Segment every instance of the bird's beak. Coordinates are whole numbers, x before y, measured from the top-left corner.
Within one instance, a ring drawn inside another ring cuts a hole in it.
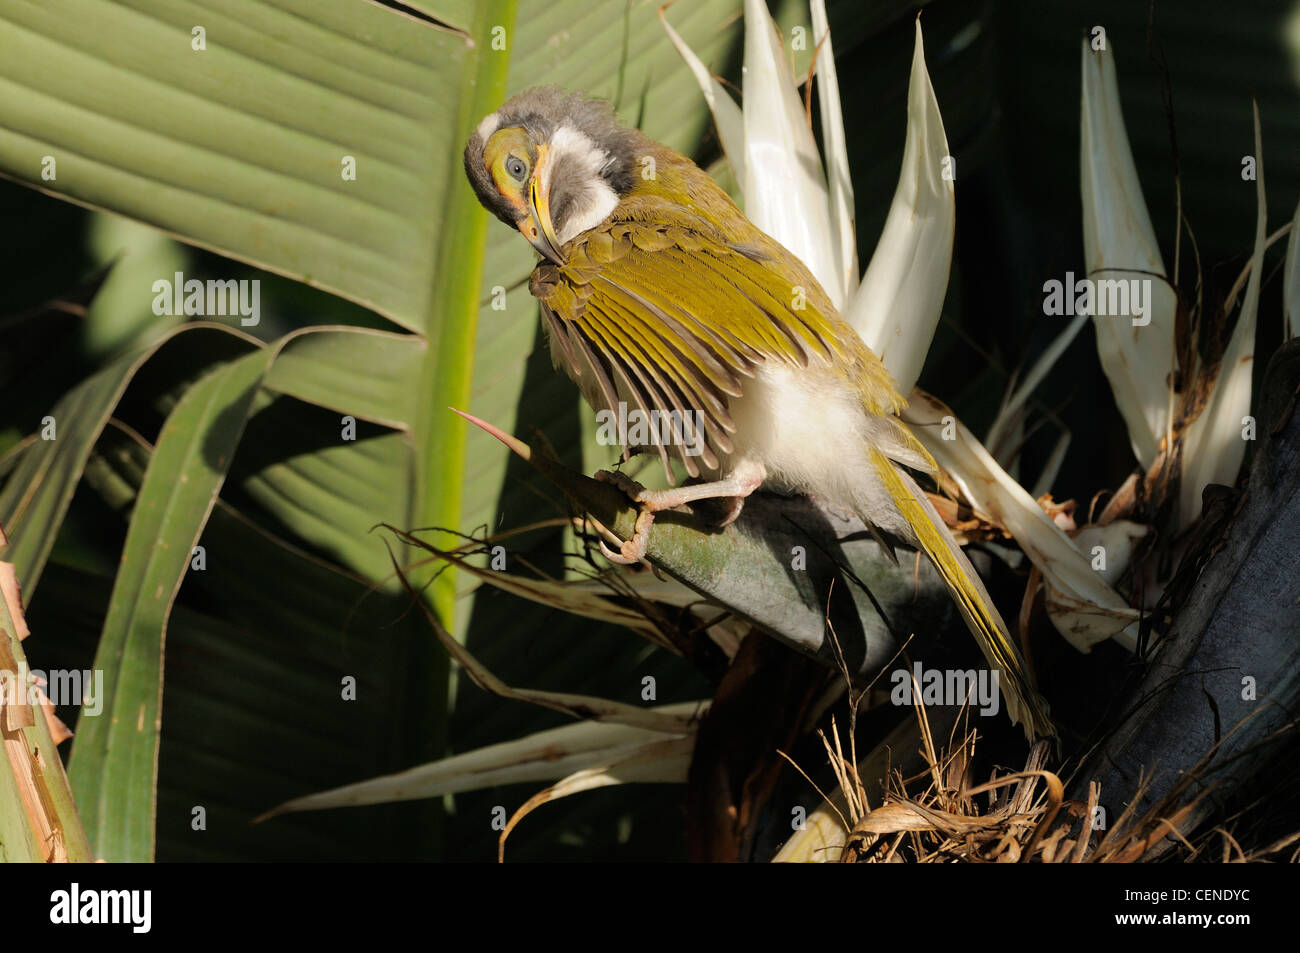
[[[530,213],[518,222],[518,229],[542,256],[557,264],[562,261],[550,213],[548,188],[541,184],[546,160],[546,146],[538,146],[538,155],[529,188]]]

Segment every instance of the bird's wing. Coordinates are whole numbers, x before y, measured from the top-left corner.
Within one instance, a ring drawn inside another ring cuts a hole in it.
[[[744,379],[766,360],[798,365],[853,359],[834,329],[837,319],[815,304],[816,295],[793,285],[781,270],[769,266],[761,249],[730,244],[703,222],[696,227],[669,219],[655,223],[612,220],[566,244],[563,265],[541,264],[529,286],[542,303],[553,351],[595,406],[613,410],[620,397],[644,412],[694,412],[704,431],[703,463],[715,469],[718,452],[729,453],[735,426],[728,411],[728,398],[740,396]],[[677,449],[689,474],[698,475],[697,465],[678,442]],[[650,439],[667,462],[667,454],[654,427]]]

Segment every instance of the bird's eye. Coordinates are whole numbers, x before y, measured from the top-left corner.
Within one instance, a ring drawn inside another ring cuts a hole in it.
[[[523,159],[514,155],[509,155],[505,161],[505,168],[509,175],[517,181],[521,183],[525,180],[527,172],[527,166]]]

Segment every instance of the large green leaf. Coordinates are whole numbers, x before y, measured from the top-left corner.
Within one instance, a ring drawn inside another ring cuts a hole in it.
[[[167,421],[137,499],[94,668],[104,671],[103,714],[81,720],[70,766],[71,781],[98,856],[111,860],[151,860],[154,852],[157,760],[161,714],[164,639],[168,614],[221,485],[271,352],[262,348],[211,372],[187,392]]]
[[[47,6],[5,5],[0,14],[0,172],[65,197],[140,219],[200,245],[334,291],[428,335],[413,390],[384,419],[408,419],[412,393],[419,400],[407,452],[383,457],[384,475],[347,474],[342,493],[326,494],[330,503],[342,499],[349,479],[381,490],[384,506],[363,522],[386,518],[404,525],[456,525],[460,515],[459,475],[463,469],[463,427],[430,406],[467,403],[485,219],[459,172],[459,146],[474,123],[501,100],[509,58],[491,50],[492,27],[514,28],[514,2],[478,3],[461,33],[359,0],[242,0],[209,5],[148,1],[67,0]],[[349,564],[365,564],[376,543],[351,520],[329,540],[307,537],[312,544],[340,543]],[[441,612],[450,616],[450,581],[443,579],[433,591]],[[313,473],[341,474],[323,447]],[[47,547],[58,525],[55,519],[33,529]],[[312,527],[337,527],[330,513],[317,513]],[[430,692],[441,693],[443,678],[429,671]],[[82,463],[68,468],[70,496]],[[380,416],[363,398],[354,412]],[[278,494],[285,507],[298,508],[301,501]]]
[[[250,433],[250,460],[241,468],[240,487],[279,523],[349,567],[374,580],[388,578],[391,567],[382,539],[369,531],[379,522],[407,523],[411,518],[411,426],[418,413],[419,375],[427,346],[420,337],[353,328],[312,328],[285,339],[263,382],[271,390],[340,413],[332,417],[284,402],[262,400]],[[400,431],[386,434],[359,423],[347,423],[347,416]],[[343,439],[350,427],[357,430],[356,439]]]
[[[422,620],[401,597],[374,590],[363,579],[308,555],[219,501],[200,538],[208,559],[203,571],[189,571],[167,625],[166,678],[158,780],[157,859],[426,859],[433,848],[430,812],[412,808],[376,808],[340,827],[332,818],[293,818],[253,827],[249,822],[279,800],[377,773],[388,773],[441,754],[427,727],[434,711],[426,686],[427,656],[436,649]],[[35,623],[60,637],[57,643],[41,640],[43,668],[89,668],[113,581],[52,564]],[[152,454],[148,445],[114,427],[98,443],[86,475],[90,488],[117,512],[129,512]],[[344,696],[342,678],[356,679],[355,698]],[[194,824],[194,807],[204,807],[206,825]],[[251,448],[246,436],[240,454]]]
[[[28,599],[32,596],[93,446],[132,379],[159,349],[185,331],[185,344],[204,342],[213,361],[241,336],[220,327],[190,325],[165,331],[154,343],[116,359],[69,391],[47,414],[53,419],[52,438],[46,431],[24,450],[17,466],[0,493],[0,523],[10,540],[4,559],[14,563]]]
[[[322,406],[396,429],[409,430],[416,415],[418,375],[427,345],[417,336],[345,327],[315,327],[285,338],[263,382],[267,388]]]
[[[379,521],[408,526],[411,516],[411,446],[405,433],[383,431],[358,421],[356,440],[341,439],[345,425],[338,416],[317,412],[282,399],[260,408],[249,424],[247,452],[240,457],[234,477],[240,491],[264,510],[273,522],[294,536],[312,541],[313,547],[375,582],[391,576],[391,563],[381,537],[370,531]]]
[[[468,36],[353,0],[223,0],[213,3],[177,3],[172,0],[59,0],[40,4],[4,4],[0,19],[0,170],[22,181],[156,225],[197,244],[340,293],[415,329],[429,326],[433,280],[449,178],[460,173],[446,144],[459,131],[456,96],[477,53]],[[55,159],[55,179],[42,178],[44,156]],[[356,179],[344,178],[347,156],[355,159]],[[200,27],[205,49],[193,49]]]
[[[335,291],[431,337],[419,375],[422,415],[416,422],[408,525],[458,523],[464,428],[430,407],[467,403],[484,220],[459,172],[459,146],[475,121],[501,99],[509,58],[492,51],[491,29],[513,30],[513,2],[476,4],[466,32],[452,31],[360,0],[235,0],[231,3],[178,5],[167,0],[66,0],[46,6],[5,7],[0,17],[0,172],[63,196],[141,219],[192,242]],[[54,159],[54,178],[42,177],[44,156]]]

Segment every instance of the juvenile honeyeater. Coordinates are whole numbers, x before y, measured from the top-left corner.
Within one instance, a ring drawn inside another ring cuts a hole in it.
[[[761,486],[814,495],[852,510],[876,531],[923,551],[935,565],[988,660],[998,670],[1009,713],[1031,736],[1053,734],[1046,705],[1031,685],[1005,624],[972,566],[908,471],[934,473],[937,464],[897,415],[905,403],[886,368],[838,313],[810,271],[795,255],[750,223],[722,189],[689,159],[617,122],[607,104],[583,95],[542,87],[523,93],[480,121],[465,150],[465,169],[482,205],[526,238],[542,256],[528,287],[539,301],[554,362],[574,380],[594,409],[675,412],[700,424],[693,441],[664,440],[664,428],[644,428],[649,445],[627,449],[657,452],[667,466],[671,454],[697,482],[666,490],[647,490],[620,474],[598,474],[624,488],[641,507],[635,533],[611,559],[630,563],[644,557],[655,512],[705,498],[730,500],[726,523],[738,517],[746,497]]]

